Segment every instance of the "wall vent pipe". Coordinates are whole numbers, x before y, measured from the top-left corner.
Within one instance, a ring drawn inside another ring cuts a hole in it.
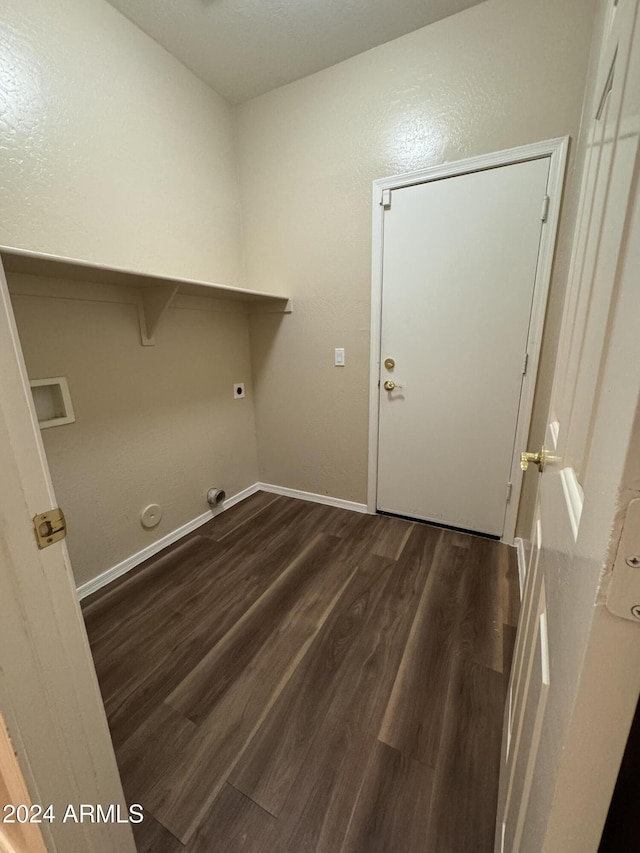
[[[226,497],[226,494],[224,490],[215,488],[211,488],[207,493],[207,501],[211,508],[216,508],[220,506],[224,501]]]

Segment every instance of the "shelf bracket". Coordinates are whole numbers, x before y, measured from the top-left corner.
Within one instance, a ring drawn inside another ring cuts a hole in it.
[[[143,346],[151,346],[156,344],[154,336],[161,318],[171,303],[179,288],[179,284],[163,284],[141,288],[141,298],[138,304],[138,313],[140,326],[141,342]]]

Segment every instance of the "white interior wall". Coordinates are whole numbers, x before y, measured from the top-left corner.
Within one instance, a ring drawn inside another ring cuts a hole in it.
[[[135,470],[137,483],[153,483],[159,457],[164,463],[163,484],[179,484],[182,469],[197,471],[211,446],[224,449],[226,468],[203,466],[208,476],[187,481],[189,493],[162,499],[169,508],[163,533],[200,513],[203,483],[223,480],[228,493],[257,479],[360,502],[365,501],[370,290],[370,201],[373,178],[577,131],[591,25],[592,2],[492,0],[240,106],[235,119],[230,106],[103,0],[62,0],[50,9],[33,0],[6,0],[0,25],[0,103],[5,118],[0,137],[6,155],[0,163],[5,202],[0,218],[0,243],[77,257],[93,262],[233,284],[244,284],[242,230],[248,266],[248,287],[286,292],[296,298],[295,314],[251,318],[260,462],[258,477],[252,411],[240,430],[216,407],[199,424],[201,440],[185,446],[178,418],[139,425],[136,442],[119,433],[118,466],[106,451],[88,467],[87,461],[110,417],[103,400],[116,400],[118,409],[156,395],[150,410],[160,417],[162,392],[159,365],[168,372],[180,396],[180,375],[188,376],[192,402],[203,412],[212,401],[205,379],[208,370],[215,386],[246,375],[249,348],[237,313],[194,319],[198,331],[167,316],[157,348],[144,355],[134,343],[132,310],[51,301],[51,314],[37,296],[20,297],[16,304],[30,372],[48,376],[74,373],[73,359],[90,363],[99,340],[129,352],[147,389],[133,401],[103,357],[101,401],[90,382],[74,381],[83,390],[73,437],[61,427],[44,433],[60,497],[88,507],[96,492],[113,494],[109,525],[91,558],[90,534],[74,556],[80,581],[138,548],[142,542],[137,513],[153,489],[135,492],[126,510],[117,502],[131,484],[120,473]],[[551,295],[532,442],[544,417],[562,295],[573,201],[570,193]],[[217,354],[224,337],[246,341],[222,367]],[[144,429],[164,438],[160,455],[144,450]],[[67,321],[70,316],[97,329],[97,336],[75,335]],[[347,367],[332,368],[333,346],[347,347]],[[52,317],[68,331],[58,341],[46,332]],[[244,223],[240,219],[235,152],[238,150]],[[125,362],[116,351],[114,361],[123,372]],[[90,410],[94,427],[82,420]]]
[[[104,0],[4,0],[0,17],[0,181],[0,244],[78,258],[93,263],[233,285],[243,284],[241,233],[232,107]],[[134,295],[86,286],[82,296],[76,286],[73,299],[49,298],[32,287],[28,295],[14,296],[14,305],[30,377],[68,376],[77,422],[42,432],[58,498],[69,520],[68,542],[77,582],[84,582],[208,510],[205,497],[208,486],[221,486],[231,495],[258,480],[247,321],[244,308],[215,312],[213,300],[181,300],[191,308],[171,308],[159,328],[156,347],[140,347]],[[150,531],[141,528],[139,510],[156,501],[165,509],[161,525]],[[243,380],[248,384],[246,400],[233,401],[232,384]],[[65,283],[48,283],[49,293],[64,291]]]
[[[77,421],[43,430],[43,438],[57,497],[68,521],[68,544],[76,581],[81,585],[209,510],[205,496],[210,487],[222,487],[230,497],[257,482],[257,462],[247,314],[245,304],[180,296],[176,308],[169,308],[158,329],[155,346],[141,346],[135,290],[86,284],[74,286],[72,299],[64,282],[14,274],[8,277],[29,378],[66,376]],[[140,523],[140,510],[155,502],[164,509],[159,526],[147,530]],[[233,396],[234,382],[245,381],[246,397],[237,401]]]
[[[32,0],[3,0],[0,21],[0,182],[4,193],[0,214],[0,244],[56,254],[131,269],[238,285],[242,280],[242,256],[231,106],[104,0],[56,0],[55,4]]]
[[[559,136],[578,134],[595,4],[581,0],[488,0],[482,4],[238,106],[238,145],[248,285],[255,288],[281,287],[293,297],[297,310],[286,321],[265,317],[251,319],[261,480],[360,502],[366,502],[371,264],[371,215],[372,181],[387,176]],[[542,444],[566,277],[576,198],[571,178],[577,162],[572,157],[549,300],[530,444],[531,449]],[[528,534],[534,488],[526,492],[523,530]],[[333,347],[346,348],[346,367],[333,367]]]

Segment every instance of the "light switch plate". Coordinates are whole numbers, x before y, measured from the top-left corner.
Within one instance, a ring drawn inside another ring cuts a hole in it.
[[[335,348],[335,352],[334,361],[335,366],[345,366],[345,352],[344,348]]]

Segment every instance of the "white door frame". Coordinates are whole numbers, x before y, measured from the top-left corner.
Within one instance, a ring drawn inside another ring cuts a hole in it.
[[[119,805],[124,818],[127,810],[106,718],[64,540],[39,551],[37,547],[32,518],[53,508],[56,504],[3,268],[0,262],[0,469],[2,476],[0,495],[0,707],[32,802],[45,808],[52,803],[56,820],[39,824],[48,850],[63,853],[133,853],[135,845],[129,824],[63,821],[66,805]]]
[[[541,236],[527,344],[528,362],[521,393],[512,459],[510,480],[512,484],[511,496],[506,511],[502,541],[513,545],[523,476],[520,466],[520,452],[525,448],[529,433],[547,300],[551,275],[569,141],[569,136],[544,141],[423,169],[373,181],[373,208],[370,367],[368,489],[367,510],[375,514],[377,507],[378,452],[379,428],[379,384],[381,353],[382,292],[384,224],[384,197],[393,190],[479,171],[549,157],[550,165],[547,192],[549,199],[547,213]]]

